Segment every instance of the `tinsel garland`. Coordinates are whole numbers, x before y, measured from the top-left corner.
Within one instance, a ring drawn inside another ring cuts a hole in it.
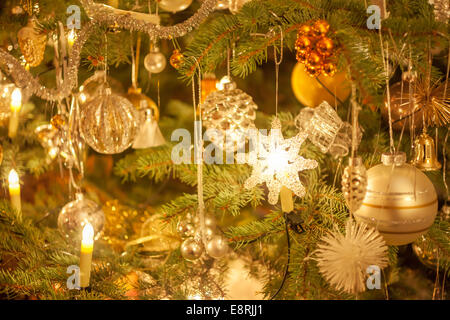
[[[62,85],[57,89],[51,89],[41,85],[38,79],[36,78],[22,66],[18,59],[2,49],[0,49],[0,63],[6,66],[6,71],[13,77],[15,84],[23,90],[23,96],[27,97],[34,94],[44,100],[51,101],[60,101],[70,95],[77,82],[78,71],[80,60],[81,50],[96,24],[114,25],[124,29],[148,33],[150,37],[164,38],[169,39],[183,36],[199,26],[215,8],[217,0],[206,0],[194,15],[182,23],[172,26],[166,27],[146,22],[139,20],[128,14],[114,14],[109,7],[94,3],[92,0],[81,0],[82,5],[84,6],[88,14],[92,14],[91,19],[82,29],[78,35],[71,52],[68,63],[68,67]]]

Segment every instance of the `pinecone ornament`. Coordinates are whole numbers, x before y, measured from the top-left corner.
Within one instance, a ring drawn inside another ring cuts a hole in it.
[[[356,157],[354,158],[349,158],[349,164],[344,170],[342,178],[342,191],[348,207],[351,213],[359,209],[364,199],[366,191],[367,185],[367,179],[366,170],[363,163],[361,157]]]
[[[224,76],[217,86],[219,90],[211,93],[206,97],[205,101],[202,105],[202,117],[206,128],[208,129],[207,134],[209,139],[217,146],[225,150],[233,149],[238,144],[244,142],[244,135],[247,130],[256,128],[254,122],[256,115],[257,106],[254,102],[251,96],[236,87],[236,83],[231,80],[228,76]]]
[[[26,61],[29,66],[34,67],[38,66],[42,61],[44,57],[45,47],[47,42],[47,38],[46,34],[40,33],[36,31],[36,21],[34,18],[30,18],[26,26],[20,29],[17,35],[20,48],[23,55]]]

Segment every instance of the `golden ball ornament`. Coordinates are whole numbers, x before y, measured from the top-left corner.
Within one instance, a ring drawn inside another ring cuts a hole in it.
[[[142,89],[140,88],[136,88],[130,87],[128,90],[127,94],[125,96],[133,105],[137,110],[141,111],[145,111],[146,109],[150,109],[152,110],[152,114],[157,122],[159,119],[160,115],[159,110],[155,102],[150,98],[144,94],[142,93]]]
[[[304,64],[307,62],[310,52],[310,50],[297,50],[296,57],[297,61]]]
[[[321,37],[326,35],[329,30],[330,26],[328,22],[324,20],[318,20],[313,24],[312,29],[312,34],[317,37]]]
[[[326,37],[322,37],[316,44],[316,49],[319,54],[325,57],[328,57],[332,55],[334,47],[332,39]]]
[[[307,24],[303,24],[298,30],[298,33],[299,35],[312,36],[312,28],[311,26]]]
[[[312,46],[312,42],[310,38],[309,37],[304,35],[300,35],[297,39],[295,43],[295,49],[298,50],[310,50]]]
[[[412,100],[410,100],[409,92],[410,86],[408,82],[400,82],[390,86],[390,104],[392,125],[394,130],[399,131],[405,126],[405,130],[409,130],[411,123],[415,129],[421,129],[423,125],[423,112],[420,105],[420,103],[414,94]],[[389,112],[387,95],[386,94],[384,103],[381,109],[381,113],[384,120],[388,122],[389,120]]]
[[[312,107],[313,108],[319,105],[322,101],[326,101],[333,106],[335,105],[335,97],[326,90],[316,79],[311,77],[306,70],[306,66],[300,63],[297,63],[293,70],[291,77],[291,85],[294,93],[299,102],[308,107]],[[333,92],[341,101],[345,101],[348,97],[350,95],[351,89],[350,81],[346,77],[346,72],[339,72],[330,77],[322,75],[318,77],[322,84],[327,87],[329,91]]]
[[[190,6],[193,0],[159,0],[158,3],[159,7],[164,10],[170,12],[174,13],[185,10],[186,9]]]
[[[386,153],[382,155],[382,164],[373,167],[367,171],[367,190],[362,205],[354,214],[357,221],[361,221],[376,228],[381,234],[388,245],[404,245],[412,242],[422,235],[426,233],[433,223],[437,213],[438,201],[436,192],[433,184],[425,174],[413,166],[406,163],[406,155],[402,151],[395,154]]]
[[[173,68],[178,69],[180,68],[183,62],[184,56],[178,49],[175,49],[172,54],[169,60],[170,63]]]

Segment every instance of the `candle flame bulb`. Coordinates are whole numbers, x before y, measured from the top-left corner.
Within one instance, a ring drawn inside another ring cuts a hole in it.
[[[92,225],[87,221],[82,232],[82,237],[80,259],[80,285],[83,289],[89,286],[91,269],[93,248],[94,242],[94,230]]]
[[[20,188],[19,177],[17,173],[14,169],[12,169],[9,174],[8,179],[9,186],[9,190],[11,202],[12,207],[18,212],[21,212],[21,207]]]
[[[68,35],[68,41],[69,47],[72,47],[77,37],[75,31],[75,29],[71,29],[71,30]]]
[[[12,93],[11,96],[11,111],[16,112],[20,111],[20,109],[22,105],[22,96],[21,91],[19,88],[15,88]]]

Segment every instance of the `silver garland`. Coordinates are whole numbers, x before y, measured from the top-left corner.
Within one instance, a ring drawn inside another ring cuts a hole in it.
[[[60,101],[70,95],[77,82],[78,70],[80,62],[81,51],[96,24],[114,25],[127,30],[148,33],[150,37],[162,38],[169,39],[183,36],[199,26],[215,8],[217,0],[208,0],[204,1],[199,10],[191,17],[182,23],[172,26],[166,27],[140,20],[129,14],[114,14],[110,7],[94,3],[92,0],[80,0],[83,6],[91,19],[82,29],[73,45],[71,54],[69,58],[67,72],[64,76],[64,80],[61,86],[57,89],[50,89],[40,84],[39,80],[26,70],[16,58],[4,50],[0,48],[0,66],[4,66],[7,73],[11,75],[16,85],[22,89],[24,98],[34,94],[44,100],[51,101]]]

